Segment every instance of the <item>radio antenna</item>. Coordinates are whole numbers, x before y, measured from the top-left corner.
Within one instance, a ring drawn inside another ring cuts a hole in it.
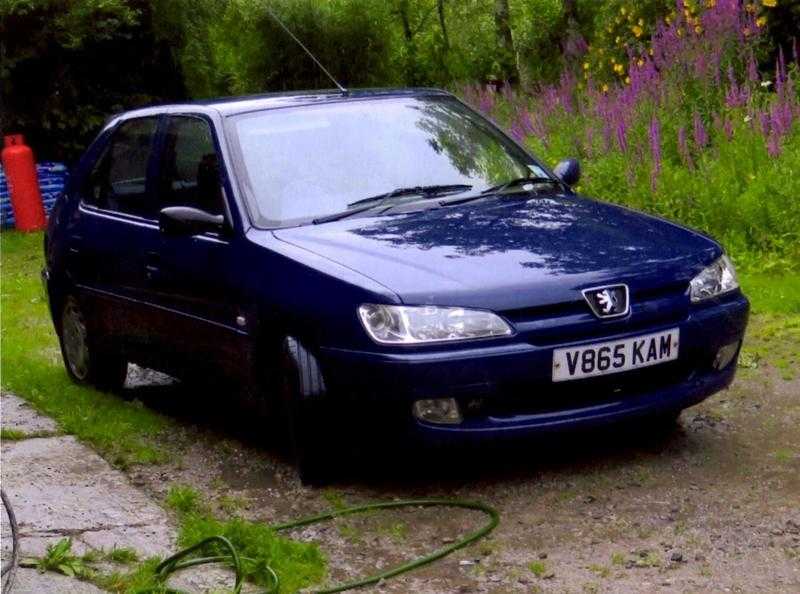
[[[264,6],[265,10],[286,33],[297,43],[314,62],[334,84],[343,94],[347,94],[348,90],[341,84],[333,76],[304,44],[293,33],[273,11],[268,6]]]

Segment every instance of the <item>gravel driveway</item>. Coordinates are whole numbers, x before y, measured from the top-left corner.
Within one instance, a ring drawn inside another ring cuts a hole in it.
[[[416,573],[387,582],[375,590],[385,592],[689,592],[800,592],[800,383],[766,366],[742,370],[732,388],[685,412],[675,430],[661,435],[618,429],[476,452],[432,453],[421,464],[419,457],[386,450],[345,462],[340,482],[322,490],[302,487],[285,459],[269,444],[267,427],[242,422],[246,415],[221,404],[231,397],[218,391],[203,397],[176,384],[158,385],[147,372],[139,372],[131,392],[143,402],[176,418],[183,427],[173,445],[181,454],[175,463],[131,470],[132,482],[161,500],[170,484],[190,484],[204,493],[222,515],[235,514],[268,522],[304,515],[339,504],[413,496],[454,496],[485,501],[501,510],[501,524],[492,537]],[[435,510],[412,510],[341,520],[294,534],[298,538],[319,540],[328,554],[333,582],[389,566],[432,549],[477,526],[483,518],[468,512],[443,513]]]

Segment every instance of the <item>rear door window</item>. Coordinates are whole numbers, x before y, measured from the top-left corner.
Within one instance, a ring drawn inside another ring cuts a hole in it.
[[[152,219],[156,217],[156,209],[147,192],[147,173],[158,123],[158,117],[148,117],[124,121],[115,131],[104,153],[87,179],[83,193],[84,200],[91,205],[107,210],[129,214]]]
[[[168,120],[158,186],[160,207],[177,206],[187,206],[197,208],[215,215],[223,214],[224,210],[219,168],[219,158],[215,147],[212,129],[207,121],[199,117],[189,116],[172,116]]]

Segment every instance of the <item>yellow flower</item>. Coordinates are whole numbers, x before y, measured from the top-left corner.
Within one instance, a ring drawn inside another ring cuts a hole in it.
[[[620,44],[621,41],[621,37],[620,36],[616,36],[615,41],[616,44]]]
[[[642,27],[644,26],[644,20],[643,18],[639,18],[638,21],[638,25]]]
[[[766,16],[761,16],[756,20],[756,24],[759,28],[764,26],[766,24],[767,20]]]
[[[637,66],[641,67],[642,66],[644,65],[644,60],[641,58],[640,57],[637,61]]]
[[[626,9],[624,6],[620,8],[620,14],[625,15],[626,13]]]
[[[606,93],[607,91],[608,93],[609,88],[607,84],[603,84],[602,87],[602,92]]]
[[[590,66],[591,65],[587,62],[584,62],[583,64],[583,68],[584,70],[588,70]]]
[[[631,29],[637,39],[638,38],[643,34],[643,28],[638,25],[634,25]]]
[[[777,6],[777,0],[762,0],[762,4],[766,7],[768,7],[772,8]]]
[[[698,34],[702,33],[703,30],[701,26],[700,25],[696,25],[694,28],[695,33]]]
[[[622,74],[624,71],[624,66],[621,64],[615,64],[614,67],[614,71],[618,74]]]
[[[706,0],[706,7],[709,8],[714,8],[716,5],[716,0]]]
[[[626,76],[625,79],[625,83],[629,85],[630,83],[631,85],[631,80],[629,76]]]

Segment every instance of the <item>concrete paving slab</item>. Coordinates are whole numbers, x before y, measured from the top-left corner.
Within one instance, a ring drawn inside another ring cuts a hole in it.
[[[26,433],[39,433],[43,432],[54,433],[58,431],[58,427],[55,421],[38,413],[26,402],[17,396],[7,393],[3,393],[0,397],[0,422],[3,429],[12,429],[22,431]]]
[[[134,548],[142,558],[153,556],[167,556],[177,550],[176,529],[169,514],[148,496],[131,484],[125,475],[112,467],[95,452],[71,436],[53,436],[2,442],[2,484],[16,515],[20,534],[20,557],[41,557],[48,547],[66,536],[72,538],[72,552],[78,556],[91,549]],[[102,591],[91,584],[51,572],[41,574],[33,569],[19,568],[13,588],[13,594],[37,594],[48,592],[71,594],[95,594]],[[2,394],[2,426],[36,434],[57,431],[57,426],[51,419],[41,416],[15,395]],[[232,573],[221,567],[202,567],[176,574],[169,582],[183,591],[202,592],[228,587],[233,583]],[[3,516],[2,529],[2,559],[10,554],[10,526]]]
[[[41,574],[37,569],[19,568],[12,589],[13,594],[43,594],[48,593],[71,594],[102,594],[104,591],[89,583],[51,572]]]
[[[22,535],[39,536],[57,535],[66,536],[79,536],[86,532],[108,531],[120,528],[139,529],[150,536],[167,534],[157,527],[171,525],[168,515],[147,496],[132,486],[124,475],[111,467],[97,454],[70,436],[30,439],[3,444],[2,482],[17,516]],[[174,545],[173,539],[163,539],[159,542],[153,542],[151,546],[154,553],[170,550]]]

